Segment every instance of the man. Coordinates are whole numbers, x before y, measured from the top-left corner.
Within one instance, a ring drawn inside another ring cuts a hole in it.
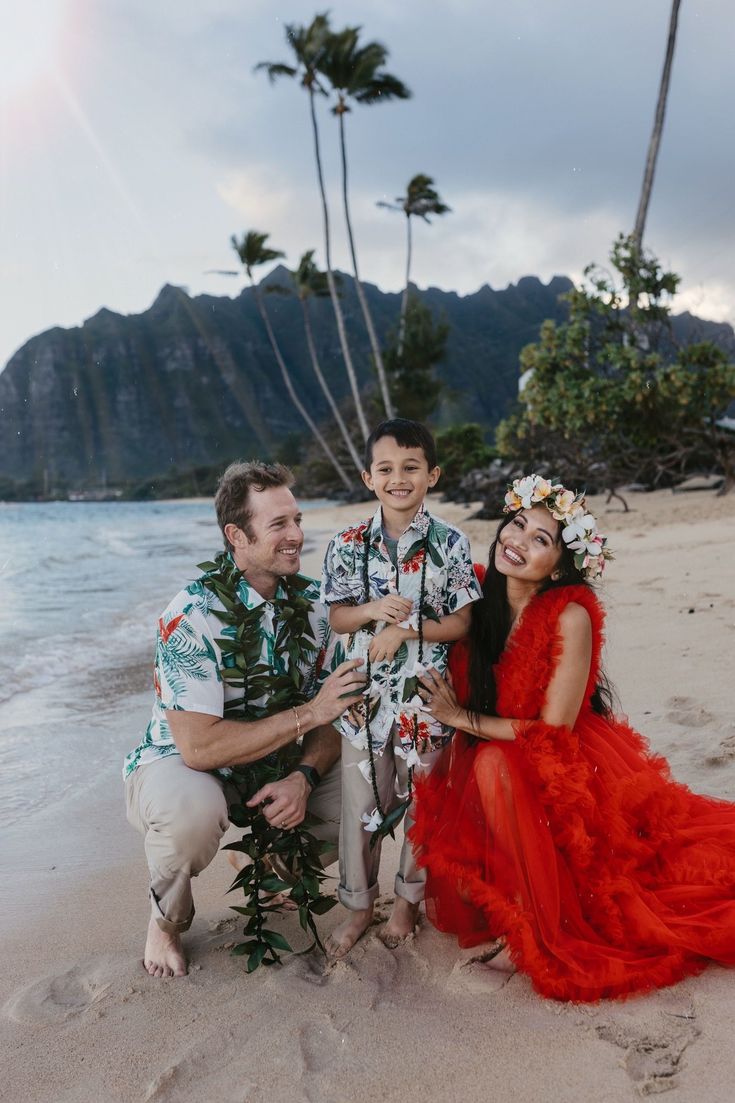
[[[152,977],[184,976],[187,969],[180,936],[190,926],[194,911],[190,881],[210,863],[228,826],[228,778],[233,767],[251,764],[301,738],[301,762],[282,780],[264,785],[248,803],[261,805],[269,823],[288,829],[301,823],[307,811],[325,821],[312,832],[322,839],[335,844],[339,828],[339,735],[330,722],[361,699],[365,679],[356,660],[342,663],[330,674],[334,653],[326,613],[318,600],[319,586],[299,575],[303,536],[300,511],[291,491],[293,477],[286,467],[255,462],[231,464],[220,480],[214,504],[227,551],[224,563],[242,573],[232,593],[210,588],[208,573],[175,596],[159,621],[154,680],[157,693],[152,718],[141,744],[126,758],[124,770],[128,819],[144,836],[150,875],[151,914],[143,964]],[[227,652],[227,608],[241,612],[251,654],[258,656],[253,666],[254,698],[232,681],[232,658]],[[288,675],[295,660],[300,703],[271,712],[262,672],[271,668],[275,679]],[[287,622],[293,611],[287,604],[289,586],[299,583],[299,594],[308,599],[307,633],[297,638]],[[242,701],[259,719],[225,719],[225,713]]]

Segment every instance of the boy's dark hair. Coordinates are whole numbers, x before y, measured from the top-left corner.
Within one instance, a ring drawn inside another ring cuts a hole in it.
[[[401,448],[418,447],[422,449],[426,458],[429,470],[437,466],[437,453],[436,446],[433,436],[427,427],[419,421],[402,418],[395,418],[382,421],[376,426],[370,434],[366,443],[364,460],[365,470],[369,471],[372,463],[374,443],[385,437],[393,437]]]
[[[261,492],[267,489],[284,486],[291,487],[294,482],[294,474],[282,464],[271,464],[257,461],[231,463],[219,479],[215,499],[215,507],[218,521],[228,552],[234,550],[224,534],[225,526],[231,523],[237,525],[252,540],[250,521],[252,517],[250,498],[251,491]]]

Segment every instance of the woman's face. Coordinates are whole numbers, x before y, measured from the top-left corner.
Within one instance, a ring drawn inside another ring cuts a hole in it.
[[[538,585],[550,577],[558,565],[562,554],[560,539],[560,523],[553,518],[549,510],[541,503],[529,509],[523,509],[515,513],[499,534],[495,554],[495,567],[502,574],[511,579]]]

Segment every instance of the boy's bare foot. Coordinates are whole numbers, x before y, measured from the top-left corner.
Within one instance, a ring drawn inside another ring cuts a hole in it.
[[[160,978],[185,976],[187,972],[187,965],[182,949],[180,937],[161,930],[154,918],[150,919],[143,961],[144,967],[150,976]]]
[[[380,940],[389,948],[395,948],[414,934],[418,915],[419,904],[410,902],[399,896],[396,896],[390,918],[379,933]]]
[[[339,960],[345,957],[370,926],[373,915],[373,905],[368,908],[361,910],[349,911],[348,917],[335,928],[325,945],[326,955],[332,960]]]

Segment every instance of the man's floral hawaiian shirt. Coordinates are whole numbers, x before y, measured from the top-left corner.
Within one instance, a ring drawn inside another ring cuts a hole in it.
[[[398,570],[393,566],[383,539],[381,508],[370,521],[345,530],[332,539],[325,557],[321,599],[326,603],[358,605],[397,592],[414,602],[410,622],[416,628],[425,542],[429,554],[426,565],[424,606],[441,618],[482,597],[473,567],[468,539],[462,532],[421,508],[400,538],[397,551]],[[446,743],[453,731],[418,710],[418,640],[403,641],[392,661],[371,664],[370,729],[374,751],[380,755],[389,742],[392,726],[396,723],[405,754],[410,753],[416,714],[419,720],[418,733],[420,742],[429,741],[434,749]],[[358,749],[367,749],[364,709],[354,709],[342,716],[342,734]],[[365,658],[374,634],[385,626],[384,621],[361,629],[349,636],[346,658]],[[424,642],[423,665],[444,673],[447,661],[447,644]],[[368,529],[369,597],[364,592],[365,533]]]
[[[242,690],[225,684],[220,673],[221,667],[234,664],[230,656],[223,657],[216,639],[234,634],[236,627],[222,624],[214,612],[224,608],[219,599],[197,579],[176,596],[159,619],[154,672],[155,700],[152,717],[142,741],[124,760],[124,777],[139,766],[178,752],[165,715],[166,710],[193,711],[222,718],[225,704],[242,696]],[[345,657],[343,648],[329,628],[327,612],[320,600],[318,582],[309,579],[310,586],[303,591],[313,607],[308,619],[317,649],[300,665],[301,687],[307,698],[315,696],[321,683]],[[242,578],[238,588],[238,596],[247,609],[262,608],[262,613],[256,627],[260,641],[259,661],[280,672],[289,670],[289,654],[275,649],[279,621],[279,604],[287,597],[283,587],[279,587],[273,602],[265,600]],[[249,702],[255,706],[263,706],[268,702],[264,698]],[[225,768],[216,772],[225,778],[231,772]]]

